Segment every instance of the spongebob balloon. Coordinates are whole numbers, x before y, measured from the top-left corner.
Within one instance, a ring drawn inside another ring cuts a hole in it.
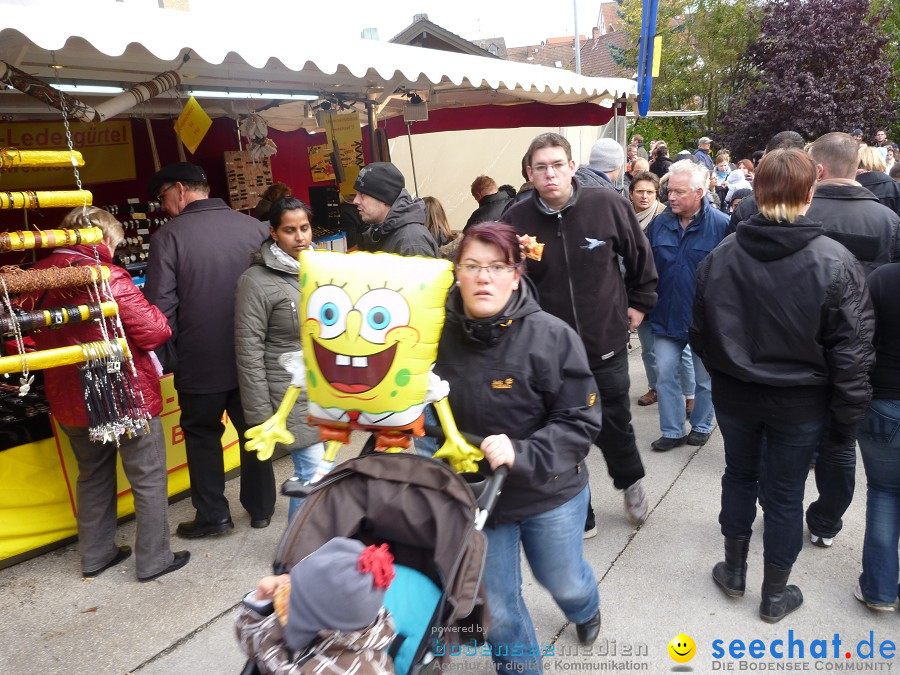
[[[284,421],[302,386],[306,386],[309,403],[309,423],[319,427],[321,438],[330,441],[325,459],[332,460],[341,444],[348,442],[352,429],[375,432],[377,449],[392,451],[409,447],[410,435],[423,435],[423,414],[425,405],[434,401],[448,440],[438,455],[479,460],[483,455],[458,435],[446,400],[447,384],[431,373],[445,316],[444,306],[447,292],[453,281],[452,266],[447,260],[359,252],[348,254],[308,250],[301,253],[300,333],[303,363],[284,364],[294,375],[292,386],[272,419],[248,431],[246,449],[258,451],[261,460],[270,455],[275,442],[291,443]]]
[[[373,430],[379,435],[378,447],[409,446],[408,430],[421,436],[424,402],[444,320],[444,302],[453,279],[450,262],[422,257],[403,257],[387,254],[314,252],[301,255],[301,341],[307,373],[307,392],[310,404],[310,424],[319,424],[324,438],[348,442],[350,429]]]

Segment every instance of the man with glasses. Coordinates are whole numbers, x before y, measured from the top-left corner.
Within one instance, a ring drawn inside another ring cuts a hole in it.
[[[655,304],[657,275],[648,241],[641,230],[630,203],[612,190],[582,186],[573,180],[575,167],[568,141],[557,133],[543,133],[533,140],[526,156],[527,173],[535,188],[531,197],[511,207],[504,217],[522,235],[531,235],[545,246],[540,260],[527,260],[528,273],[539,290],[541,308],[573,326],[583,340],[601,399],[602,428],[595,441],[602,451],[616,488],[624,490],[625,509],[630,522],[644,522],[649,504],[641,480],[645,474],[631,423],[627,350],[629,336]],[[585,523],[585,537],[596,534],[592,510]]]
[[[250,256],[269,235],[261,221],[230,209],[221,199],[209,197],[210,187],[203,168],[185,161],[163,167],[153,178],[148,189],[172,218],[152,236],[145,290],[146,298],[164,312],[172,331],[171,339],[158,353],[167,372],[173,372],[181,410],[180,423],[184,437],[196,519],[178,524],[177,534],[188,539],[220,534],[234,528],[225,489],[221,418],[226,410],[239,435],[241,470],[240,502],[250,514],[252,528],[266,528],[274,511],[275,497],[274,473],[270,461],[260,462],[256,454],[242,450],[246,427],[239,394],[234,341],[234,297],[237,280],[250,265]]]

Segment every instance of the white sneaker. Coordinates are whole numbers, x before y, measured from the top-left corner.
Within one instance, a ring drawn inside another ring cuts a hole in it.
[[[875,611],[886,612],[895,612],[898,606],[898,601],[895,600],[893,604],[883,604],[871,603],[866,600],[862,593],[861,588],[858,584],[854,593],[854,597],[858,600],[863,603],[869,608]]]
[[[649,503],[641,479],[624,489],[624,506],[627,518],[629,522],[635,525],[640,525],[645,521],[648,513]]]
[[[814,545],[818,547],[824,548],[828,548],[832,546],[834,538],[825,537],[821,537],[810,532],[810,542]]]

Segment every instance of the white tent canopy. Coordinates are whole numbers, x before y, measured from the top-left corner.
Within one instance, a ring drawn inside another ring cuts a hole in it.
[[[488,58],[324,34],[312,28],[300,29],[295,19],[265,21],[263,26],[252,26],[225,12],[212,18],[170,10],[130,8],[120,3],[104,3],[99,11],[88,11],[82,2],[0,2],[0,60],[49,82],[104,84],[128,87],[180,66],[182,81],[179,94],[168,92],[144,104],[134,112],[146,115],[169,115],[180,110],[186,90],[207,89],[257,93],[255,99],[200,100],[209,114],[235,116],[256,110],[270,102],[264,94],[309,94],[319,98],[336,97],[348,103],[372,101],[381,119],[403,113],[403,91],[418,93],[432,109],[480,105],[534,102],[557,104],[588,102],[607,106],[620,97],[635,98],[636,82],[621,78],[588,78],[564,70]],[[306,103],[288,102],[264,112],[269,125],[284,130],[314,125]],[[0,91],[0,110],[24,118],[53,112],[45,105],[16,91]],[[182,65],[182,58],[189,53],[190,59]]]

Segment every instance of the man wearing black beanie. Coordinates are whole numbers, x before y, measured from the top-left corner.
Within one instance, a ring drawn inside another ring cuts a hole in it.
[[[422,200],[411,196],[405,188],[405,177],[392,163],[376,162],[368,165],[360,171],[354,186],[357,194],[353,201],[359,212],[362,221],[370,227],[362,235],[361,248],[368,251],[394,253],[407,256],[419,255],[429,257],[439,257],[437,242],[425,226],[426,208]]]

